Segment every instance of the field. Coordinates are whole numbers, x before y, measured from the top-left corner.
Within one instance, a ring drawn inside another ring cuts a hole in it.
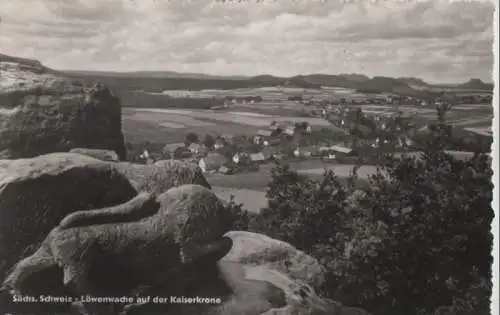
[[[265,195],[267,185],[271,179],[270,172],[272,165],[263,165],[258,172],[247,173],[228,175],[215,174],[207,176],[208,182],[212,185],[214,190],[220,198],[227,200],[233,195],[237,203],[242,203],[245,209],[254,212],[259,212],[261,208],[267,205],[267,201]],[[322,178],[325,169],[332,169],[341,181],[345,178],[350,175],[353,165],[328,164],[317,160],[305,161],[297,163],[291,163],[291,167],[296,170],[301,174],[307,175],[309,178],[318,180]],[[366,184],[367,177],[376,172],[376,168],[372,166],[361,166],[358,172],[360,181],[359,184]]]
[[[190,97],[254,96],[262,95],[265,101],[260,103],[249,104],[234,104],[224,110],[193,109],[123,108],[123,130],[127,141],[133,143],[141,143],[145,141],[160,143],[171,143],[183,141],[189,132],[193,132],[202,137],[206,134],[220,135],[251,134],[262,128],[266,128],[273,121],[284,123],[305,121],[314,127],[323,128],[335,128],[328,122],[319,118],[307,117],[303,114],[309,107],[287,100],[288,95],[300,94],[313,99],[329,99],[347,96],[353,99],[362,99],[365,95],[345,89],[304,90],[304,89],[255,88],[226,91],[210,90],[191,92]],[[233,194],[237,203],[243,203],[245,208],[251,211],[258,211],[266,205],[265,190],[270,178],[271,165],[263,165],[258,172],[229,175],[214,174],[206,176],[217,194],[224,199],[229,199]],[[471,105],[457,105],[447,115],[448,122],[452,125],[484,134],[491,134],[492,109],[490,105],[469,104]],[[358,105],[348,105],[353,108],[361,107],[365,114],[387,116],[399,111],[409,115],[416,115],[417,121],[423,124],[436,120],[435,106]],[[309,160],[298,163],[293,163],[292,167],[301,173],[317,179],[321,178],[325,168],[333,169],[340,178],[348,177],[353,165],[325,164],[318,160]],[[357,170],[361,180],[366,180],[367,176],[375,172],[375,167],[366,165]],[[173,96],[184,96],[185,91],[168,91]]]
[[[236,111],[222,112],[210,110],[158,109],[139,109],[127,108],[123,110],[123,131],[128,142],[140,142],[146,140],[153,142],[173,143],[183,141],[188,132],[192,132],[202,135],[209,133],[213,135],[246,134],[255,133],[257,130],[268,127],[273,120],[283,123],[287,122],[301,122],[306,121],[313,126],[322,127],[333,127],[326,121],[318,118],[289,116],[280,116],[255,112],[248,112]]]

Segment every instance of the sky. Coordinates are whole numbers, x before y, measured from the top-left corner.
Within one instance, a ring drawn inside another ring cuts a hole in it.
[[[331,74],[356,73],[370,76],[419,77],[429,82],[454,83],[476,78],[492,83],[493,55],[493,25],[494,1],[406,0],[383,0],[377,1],[343,0],[181,0],[0,0],[0,53],[40,60],[44,65],[57,69],[116,71],[135,71],[140,70],[188,72],[227,75],[249,75],[270,74],[280,76],[317,73]]]

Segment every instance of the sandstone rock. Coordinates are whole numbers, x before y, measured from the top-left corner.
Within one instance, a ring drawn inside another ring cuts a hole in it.
[[[276,240],[260,234],[237,231],[232,231],[225,234],[231,241],[232,245],[228,253],[213,266],[207,263],[197,269],[191,270],[189,276],[180,276],[176,278],[177,290],[154,292],[160,296],[193,296],[216,297],[221,298],[222,303],[218,305],[201,304],[195,305],[170,305],[155,313],[165,315],[189,315],[193,314],[214,315],[234,315],[238,314],[255,315],[369,315],[364,311],[357,308],[347,307],[326,298],[320,297],[313,288],[323,283],[325,276],[325,271],[318,261],[293,247],[287,243]],[[135,309],[128,309],[127,315],[145,314],[161,307],[152,303]],[[188,295],[183,288],[189,287],[187,281],[191,281],[191,288]]]
[[[121,108],[119,100],[106,87],[96,87],[89,90],[56,75],[44,72],[43,68],[38,68],[30,64],[6,62],[0,58],[0,69],[2,77],[0,88],[0,155],[4,158],[26,158],[53,152],[63,152],[80,147],[96,149],[114,150],[123,161],[126,156],[126,150],[121,129]]]
[[[120,160],[116,152],[108,150],[91,149],[83,148],[74,148],[76,149],[72,149],[68,152],[73,153],[75,153],[85,155],[99,160],[106,161],[116,162]]]
[[[127,178],[112,167],[112,163],[107,163],[81,155],[69,153],[54,153],[29,159],[7,160],[0,160],[0,275],[2,279],[7,269],[13,265],[19,259],[33,253],[50,230],[59,223],[64,216],[73,211],[100,208],[120,204],[134,197],[137,193]]]
[[[177,160],[161,160],[151,165],[135,164],[124,162],[114,163],[114,167],[121,173],[131,180],[135,188],[139,191],[146,191],[160,194],[165,192],[172,187],[179,186],[185,184],[194,184],[203,186],[210,189],[211,187],[199,167],[195,164],[185,162]]]
[[[89,294],[95,296],[116,296],[129,295],[133,289],[139,285],[169,284],[171,288],[177,289],[179,282],[170,283],[171,277],[170,270],[197,259],[198,254],[206,244],[223,236],[229,230],[227,209],[212,191],[199,185],[183,185],[171,189],[157,198],[159,209],[154,215],[135,222],[84,226],[72,228],[55,227],[35,253],[19,262],[4,282],[6,286],[18,290],[22,289],[24,280],[32,274],[57,266],[64,270],[63,284],[73,286],[75,294]],[[215,266],[215,260],[211,263]]]

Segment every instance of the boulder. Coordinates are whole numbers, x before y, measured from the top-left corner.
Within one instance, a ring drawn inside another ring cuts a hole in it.
[[[197,184],[210,188],[205,178],[197,166],[178,161],[160,161],[153,165],[142,165],[123,162],[115,163],[101,161],[87,156],[74,153],[53,153],[29,159],[7,160],[0,160],[0,276],[4,275],[6,268],[10,267],[14,261],[33,252],[46,235],[65,215],[78,210],[89,210],[113,206],[127,201],[141,191],[152,192],[158,195],[175,186],[186,184]]]
[[[0,60],[0,68],[2,79],[7,78],[5,87],[0,83],[0,157],[13,159],[20,158],[27,158],[54,152],[65,152],[71,149],[80,147],[96,149],[112,150],[116,152],[121,160],[125,160],[126,154],[124,139],[121,129],[121,107],[119,99],[112,94],[110,90],[105,87],[98,86],[88,89],[51,74],[36,72],[34,68]],[[6,66],[13,64],[17,67]],[[12,81],[10,85],[6,84]]]
[[[75,153],[84,155],[100,160],[104,161],[117,162],[119,161],[119,158],[116,152],[109,150],[89,149],[85,148],[74,148],[76,149],[72,149],[68,152],[73,153]]]
[[[127,308],[127,315],[151,313],[156,310],[155,314],[170,315],[185,315],[192,314],[215,315],[233,315],[237,314],[260,315],[294,315],[298,314],[337,315],[370,315],[362,309],[344,306],[334,301],[320,296],[315,291],[325,280],[325,270],[317,260],[298,250],[289,244],[260,234],[238,231],[232,231],[225,234],[223,238],[230,239],[231,246],[228,252],[215,265],[206,263],[190,270],[189,276],[180,276],[176,281],[177,285],[175,291],[157,291],[152,295],[163,296],[184,296],[191,297],[195,296],[213,298],[212,304],[189,304],[161,306],[157,304],[151,304]],[[188,292],[185,288],[190,288]]]
[[[19,262],[4,282],[5,288],[12,288],[23,295],[23,282],[32,275],[57,266],[63,270],[63,284],[73,289],[73,293],[77,295],[89,294],[93,296],[129,296],[137,286],[165,285],[177,291],[185,276],[178,282],[172,280],[171,270],[197,260],[201,253],[213,257],[212,265],[228,251],[227,241],[221,245],[227,250],[222,254],[210,254],[220,252],[220,248],[209,247],[204,251],[204,246],[222,237],[229,229],[231,215],[220,200],[210,189],[197,185],[183,185],[170,189],[156,199],[159,207],[157,213],[137,221],[110,224],[109,215],[103,224],[94,220],[91,225],[81,226],[77,221],[83,218],[74,213],[65,218],[61,224],[50,232],[36,252]],[[123,218],[123,210],[127,208],[134,211],[130,205],[144,204],[149,198],[145,196],[137,197],[121,206],[106,209],[118,213]],[[43,283],[38,285],[41,293],[49,292],[52,288],[43,288]],[[100,305],[89,305],[97,308],[91,314],[99,314],[97,309],[102,309]]]
[[[177,160],[161,160],[149,165],[139,164],[134,164],[126,162],[115,163],[114,166],[118,171],[127,177],[138,191],[146,191],[158,194],[158,195],[165,192],[172,187],[187,184],[194,184],[203,186],[207,188],[211,189],[210,185],[207,181],[200,168],[195,164]]]
[[[60,220],[69,213],[79,210],[99,208],[120,204],[138,194],[127,178],[114,169],[111,163],[107,163],[82,155],[67,153],[55,153],[29,159],[7,160],[0,160],[0,276],[3,276],[8,268],[19,259],[33,252],[51,229],[58,224]]]

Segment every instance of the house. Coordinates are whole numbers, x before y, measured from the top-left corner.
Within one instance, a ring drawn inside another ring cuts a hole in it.
[[[266,160],[275,159],[281,159],[282,157],[282,155],[279,149],[280,148],[272,147],[265,147],[261,152],[264,156]]]
[[[149,160],[149,152],[145,149],[141,155],[140,157],[147,160],[148,158]]]
[[[309,147],[299,147],[295,149],[293,153],[295,157],[310,157],[316,155],[318,155],[318,151],[316,147],[312,146],[307,146]]]
[[[217,170],[221,167],[228,163],[228,159],[223,155],[219,153],[211,153],[199,159],[198,165],[202,171],[203,173]]]
[[[214,149],[217,150],[223,148],[226,144],[226,142],[221,138],[217,138],[215,141],[214,145]]]
[[[253,143],[256,144],[261,144],[263,141],[262,137],[258,135],[257,135],[253,137]]]
[[[271,123],[269,127],[270,130],[277,131],[279,128],[280,130],[280,128],[279,124],[275,121],[271,122]]]
[[[267,145],[270,146],[276,146],[280,145],[281,141],[281,139],[277,138],[273,138],[266,140],[267,141]]]
[[[350,148],[344,147],[345,146],[335,145],[332,145],[328,146],[324,146],[319,148],[319,151],[323,153],[327,153],[330,152],[335,153],[350,154],[354,151]]]
[[[200,150],[201,146],[200,144],[196,143],[191,143],[188,147],[189,151],[194,154],[198,154]]]
[[[232,160],[234,164],[238,164],[240,161],[240,153],[235,153],[232,158]]]
[[[262,137],[271,137],[273,135],[273,131],[272,130],[260,129],[262,130],[258,130],[257,134]]]
[[[234,139],[235,135],[233,134],[224,134],[218,138],[221,138],[225,143],[226,144],[232,144],[234,143]]]
[[[234,164],[241,164],[246,162],[250,159],[247,153],[242,153],[238,152],[233,155],[232,160]]]
[[[262,162],[266,161],[266,159],[265,155],[261,152],[257,153],[254,153],[249,155],[250,158],[252,162]]]
[[[175,153],[178,148],[185,148],[185,143],[181,142],[176,142],[178,143],[170,143],[166,144],[162,150],[162,153],[165,155],[171,155]]]
[[[305,133],[307,134],[311,134],[312,132],[312,127],[309,125],[307,125],[305,129]]]
[[[284,133],[290,136],[293,136],[295,133],[295,126],[293,125],[289,125],[291,126],[286,126],[284,130]]]

